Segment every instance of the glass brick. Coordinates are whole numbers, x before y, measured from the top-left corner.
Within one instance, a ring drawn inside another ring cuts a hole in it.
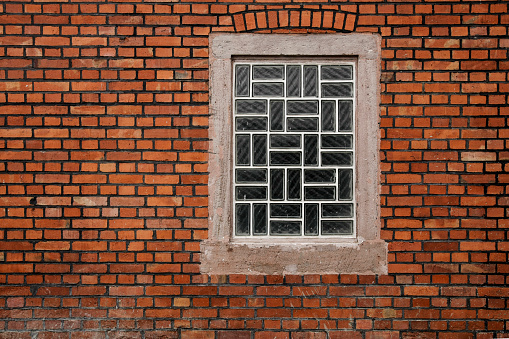
[[[282,169],[271,169],[270,173],[271,173],[270,185],[271,189],[271,199],[274,200],[283,200],[284,198],[284,170]]]
[[[278,100],[271,100],[270,103],[270,127],[271,131],[283,131],[284,129],[284,101]]]
[[[288,135],[271,135],[270,138],[270,147],[273,148],[300,148],[301,146],[301,135],[295,134],[290,134]]]
[[[266,183],[267,181],[267,170],[265,169],[236,169],[236,182],[241,183]]]
[[[333,135],[329,134],[325,135],[325,134],[321,136],[321,144],[322,148],[326,148],[327,149],[331,148],[338,149],[351,149],[353,145],[353,139],[352,135]]]
[[[261,165],[266,165],[267,163],[267,135],[253,135],[253,164],[254,166]]]
[[[353,221],[349,220],[340,220],[336,221],[328,220],[323,220],[322,223],[322,235],[349,235],[353,234]]]
[[[307,186],[309,187],[304,187],[304,196],[305,200],[335,200],[335,187],[325,186]]]
[[[288,179],[287,186],[288,196],[288,200],[301,200],[301,186],[302,188],[301,179],[301,169],[288,169]]]
[[[301,204],[270,204],[270,216],[276,218],[300,218],[301,216]]]
[[[352,217],[353,215],[353,204],[322,204],[322,216],[325,217]]]
[[[236,198],[238,201],[259,200],[266,200],[267,198],[267,189],[266,187],[254,186],[240,186],[236,187]]]
[[[266,80],[279,79],[283,80],[284,78],[284,66],[282,65],[255,65],[257,66],[253,66],[253,79],[258,80]]]
[[[349,100],[345,101],[340,101],[338,102],[339,110],[339,131],[352,131],[353,121],[353,102]]]
[[[265,117],[253,117],[249,118],[236,118],[236,130],[239,131],[266,131],[267,129],[267,118]]]
[[[309,170],[311,169],[305,169],[304,172],[304,182],[307,183],[333,183],[335,182],[335,178],[336,170],[332,169],[328,170],[318,169]]]
[[[235,231],[236,235],[243,236],[250,235],[250,205],[248,204],[236,204],[235,208],[236,214],[236,220]]]
[[[300,97],[301,95],[301,66],[289,65],[291,66],[287,66],[287,96],[290,97]]]
[[[318,96],[318,67],[316,66],[304,66],[304,96],[310,96],[314,97]]]
[[[301,222],[299,221],[271,221],[270,224],[270,235],[279,236],[287,235],[290,236],[300,235],[301,233]]]
[[[353,197],[353,171],[350,169],[339,169],[338,172],[338,185],[339,199],[342,200],[351,200]]]
[[[273,165],[300,165],[301,163],[301,152],[277,152],[273,151],[275,152],[270,152],[270,164]]]
[[[353,154],[350,152],[322,152],[322,165],[327,166],[351,166],[353,163]]]
[[[236,92],[235,90],[236,96],[249,96],[250,78],[250,66],[248,65],[237,65],[236,68],[236,79],[235,84]]]
[[[335,131],[335,123],[336,119],[335,118],[336,114],[335,113],[336,103],[333,101],[322,101],[321,121],[322,123],[322,131]]]
[[[318,114],[318,101],[298,101],[292,100],[294,101],[288,101],[287,104],[287,113],[291,115],[300,114],[314,114],[312,115]]]
[[[242,100],[237,100],[235,101],[236,109],[236,114],[267,114],[267,101],[265,100],[252,100],[244,99]]]
[[[322,97],[326,98],[339,97],[353,97],[353,87],[352,83],[322,83],[321,87],[322,89]]]
[[[254,235],[266,235],[267,233],[267,204],[253,204],[253,223],[254,229],[253,231]]]
[[[303,131],[303,132],[307,131],[311,131],[315,132],[318,131],[318,119],[316,118],[288,118],[287,121],[287,127],[288,131]]]
[[[262,96],[265,97],[267,96],[272,97],[283,97],[284,93],[283,83],[253,83],[253,96],[258,97]]]
[[[236,136],[236,164],[239,165],[250,165],[250,135],[239,134],[237,135]]]
[[[318,165],[318,135],[305,135],[304,138],[304,164],[307,165]]]
[[[321,80],[353,80],[353,67],[349,65],[325,65],[321,67]]]
[[[305,204],[304,229],[304,235],[308,236],[317,235],[318,235],[318,204]]]

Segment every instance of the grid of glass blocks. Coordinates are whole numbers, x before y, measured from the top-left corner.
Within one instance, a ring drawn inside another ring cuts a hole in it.
[[[258,63],[236,62],[234,66],[234,84],[233,88],[234,138],[233,156],[234,166],[234,233],[236,237],[292,237],[355,236],[354,165],[355,64],[347,62],[314,64],[302,63]]]

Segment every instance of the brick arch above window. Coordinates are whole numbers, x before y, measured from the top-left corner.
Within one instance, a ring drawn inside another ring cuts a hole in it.
[[[305,9],[281,9],[258,11],[246,11],[233,14],[231,17],[232,24],[235,32],[271,32],[273,33],[286,31],[291,32],[316,32],[320,31],[341,32],[352,32],[356,30],[357,16],[355,13],[345,12],[339,10]]]

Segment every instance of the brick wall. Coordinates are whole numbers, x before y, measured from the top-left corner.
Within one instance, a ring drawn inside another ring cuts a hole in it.
[[[417,338],[489,338],[509,336],[508,197],[508,94],[508,5],[507,1],[333,2],[306,1],[204,2],[182,1],[19,1],[0,2],[0,220],[0,338]],[[212,32],[377,32],[383,37],[381,129],[382,179],[382,237],[389,245],[389,274],[385,276],[200,276],[200,241],[207,238],[208,34]]]

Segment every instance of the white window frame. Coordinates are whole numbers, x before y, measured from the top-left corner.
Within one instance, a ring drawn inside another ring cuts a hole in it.
[[[336,273],[383,274],[387,273],[387,245],[380,237],[380,198],[379,121],[381,41],[379,35],[354,33],[348,34],[230,34],[219,33],[209,35],[210,84],[209,171],[209,225],[208,239],[201,243],[201,272],[207,274],[332,274]],[[232,133],[233,119],[232,107],[233,63],[237,58],[244,60],[268,60],[281,58],[285,60],[355,60],[357,71],[356,80],[355,153],[355,167],[356,237],[321,237],[313,239],[305,238],[275,237],[257,238],[233,237],[233,192]]]

